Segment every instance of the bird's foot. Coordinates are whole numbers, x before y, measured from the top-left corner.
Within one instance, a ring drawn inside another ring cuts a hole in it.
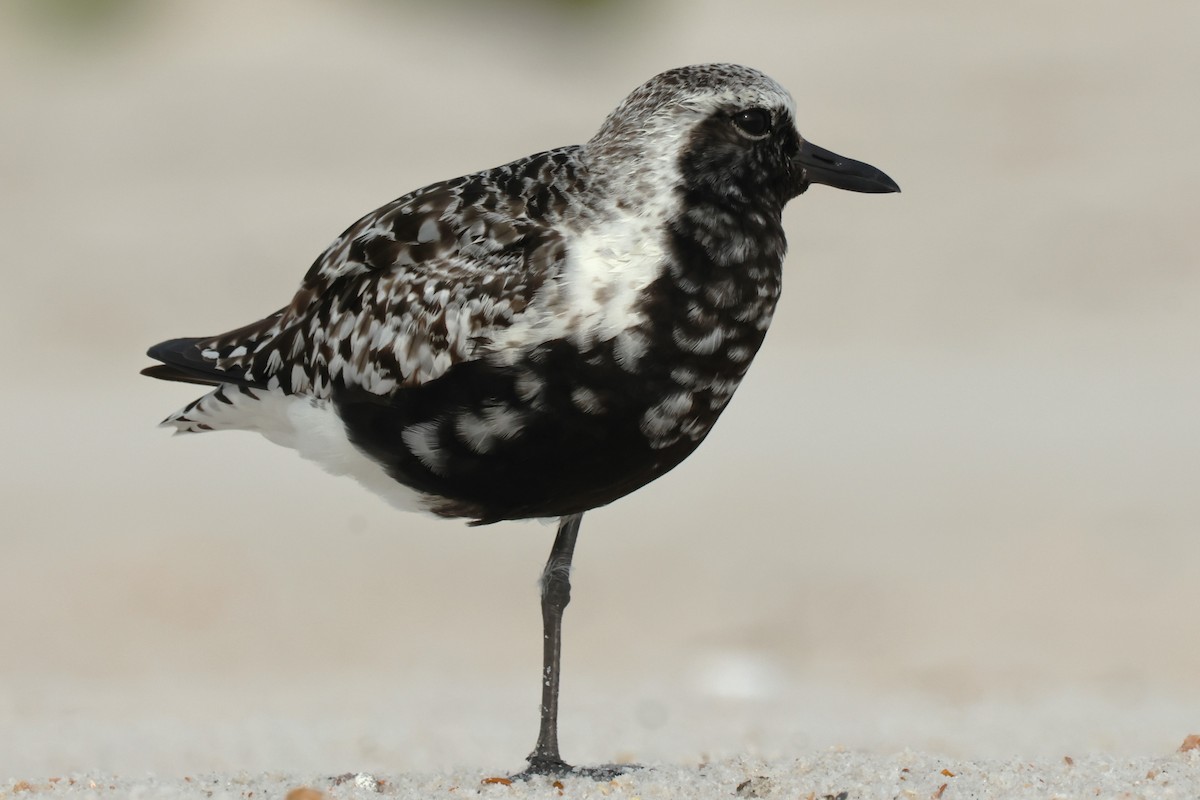
[[[525,781],[536,776],[542,776],[558,778],[567,777],[583,777],[598,781],[608,781],[622,774],[641,769],[640,764],[607,764],[594,766],[578,767],[570,765],[558,758],[539,756],[531,756],[528,760],[530,765],[523,771],[510,776],[511,780]]]

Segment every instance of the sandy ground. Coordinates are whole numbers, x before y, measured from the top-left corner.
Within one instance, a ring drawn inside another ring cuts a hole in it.
[[[224,331],[280,306],[324,244],[360,213],[419,185],[587,137],[627,91],[661,68],[724,59],[762,67],[796,94],[802,131],[819,144],[881,166],[905,192],[885,199],[815,189],[787,209],[791,246],[784,300],[766,346],[721,424],[697,455],[659,483],[585,519],[566,630],[563,754],[582,764],[626,759],[661,766],[607,790],[617,796],[667,797],[686,773],[686,797],[727,797],[756,774],[772,777],[767,797],[932,795],[995,796],[1198,796],[1200,764],[1175,748],[1200,727],[1200,246],[1197,242],[1199,6],[1191,2],[908,4],[878,9],[780,0],[731,9],[717,2],[616,6],[590,17],[556,16],[543,7],[300,2],[152,4],[98,36],[53,28],[19,2],[0,8],[0,333],[8,344],[0,432],[0,792],[48,791],[195,797],[203,775],[216,796],[274,795],[345,772],[377,774],[396,796],[520,793],[479,779],[519,768],[536,729],[539,618],[534,584],[554,532],[534,522],[477,529],[405,515],[249,435],[170,438],[152,424],[193,396],[188,388],[138,378],[145,346],[166,337]]]
[[[230,798],[278,797],[290,800],[327,800],[331,798],[486,798],[553,797],[629,799],[638,798],[808,798],[815,800],[953,798],[1190,798],[1199,791],[1200,750],[1163,758],[1066,757],[1052,762],[1027,761],[959,761],[906,752],[885,757],[853,753],[830,753],[776,761],[742,758],[688,765],[651,765],[602,782],[580,777],[536,778],[527,782],[471,772],[410,773],[394,776],[359,772],[339,775],[230,774],[200,774],[162,779],[97,776],[56,776],[48,780],[21,783],[13,794],[76,797],[110,797],[116,794],[162,798]]]

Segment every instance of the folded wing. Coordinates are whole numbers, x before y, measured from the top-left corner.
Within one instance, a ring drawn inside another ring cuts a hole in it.
[[[255,323],[217,336],[168,340],[151,348],[148,354],[162,363],[144,371],[153,377],[213,385],[228,385],[326,399],[337,384],[383,395],[435,380],[455,364],[474,359],[495,330],[507,327],[526,310],[541,287],[560,269],[564,253],[563,237],[534,208],[504,191],[493,171],[434,185],[396,200],[354,223],[314,262],[290,305]]]

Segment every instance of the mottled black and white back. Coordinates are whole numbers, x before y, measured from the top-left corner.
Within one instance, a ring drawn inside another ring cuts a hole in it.
[[[725,408],[766,335],[779,295],[786,243],[780,217],[785,204],[815,181],[858,191],[896,191],[896,185],[877,170],[811,146],[797,132],[792,99],[776,82],[756,70],[734,65],[701,65],[666,71],[632,92],[586,144],[551,150],[406,194],[354,223],[313,263],[291,303],[257,323],[217,336],[169,340],[150,349],[152,376],[216,386],[163,423],[182,432],[251,429],[336,473],[349,475],[399,506],[482,522],[576,514],[617,499],[662,475],[695,450]]]

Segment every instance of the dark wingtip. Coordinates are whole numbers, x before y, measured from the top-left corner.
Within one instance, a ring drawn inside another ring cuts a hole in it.
[[[161,364],[157,364],[142,369],[138,374],[152,378],[169,379],[169,374],[174,371],[166,365]]]
[[[218,385],[225,382],[238,382],[241,376],[234,374],[226,375],[213,372],[210,365],[199,358],[196,344],[205,340],[196,337],[167,340],[151,346],[147,351],[147,356],[161,363],[144,368],[140,374],[157,379],[208,386]]]
[[[205,378],[185,371],[168,364],[156,364],[140,370],[139,374],[149,377],[162,380],[207,386],[219,385],[220,381]]]
[[[162,341],[148,348],[146,355],[151,358],[166,363],[172,363],[186,358],[197,343],[203,340],[198,337],[185,337]]]

